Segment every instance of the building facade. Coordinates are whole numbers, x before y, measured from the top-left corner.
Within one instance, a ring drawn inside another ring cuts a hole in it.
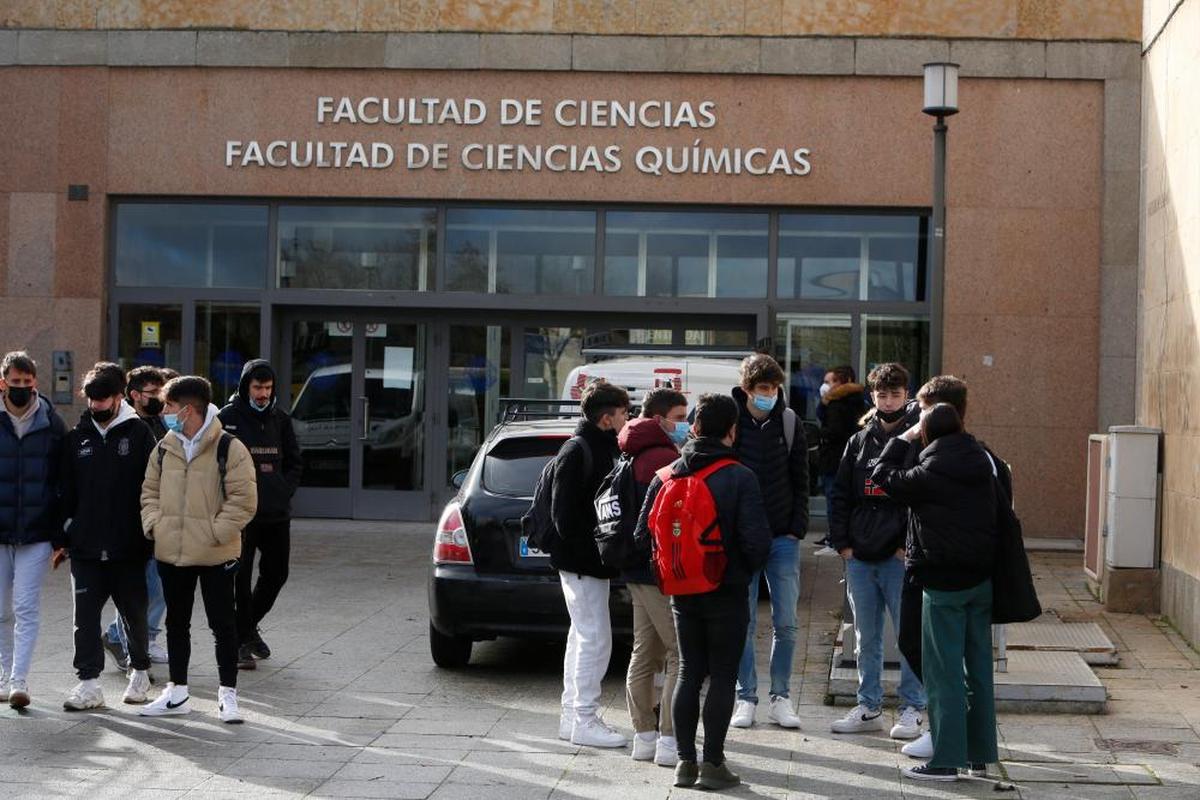
[[[210,377],[219,393],[231,392],[242,360],[262,354],[279,366],[282,397],[298,418],[308,467],[299,510],[341,516],[428,519],[494,419],[500,396],[562,397],[571,369],[599,356],[668,352],[739,356],[758,346],[776,354],[788,371],[790,400],[808,417],[825,368],[900,360],[927,377],[931,341],[942,345],[942,369],[970,382],[969,427],[1012,463],[1027,536],[1079,537],[1082,529],[1087,433],[1135,420],[1141,4],[1072,2],[857,3],[853,14],[832,4],[611,2],[345,2],[320,12],[264,5],[95,2],[2,5],[0,97],[6,109],[0,153],[0,342],[31,349],[53,381],[54,352],[70,354],[74,380],[97,357],[165,365]],[[922,63],[944,59],[961,63],[960,114],[950,118],[945,274],[929,272],[932,121],[922,113]],[[940,312],[931,301],[935,285],[945,290]]]

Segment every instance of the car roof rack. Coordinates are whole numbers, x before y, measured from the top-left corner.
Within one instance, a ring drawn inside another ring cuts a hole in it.
[[[499,401],[501,408],[501,419],[505,422],[544,419],[554,419],[578,417],[581,412],[581,402],[577,400],[501,397]]]

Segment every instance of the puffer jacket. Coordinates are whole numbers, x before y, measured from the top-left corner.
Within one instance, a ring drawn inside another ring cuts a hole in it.
[[[916,466],[905,469],[910,447],[908,442],[894,437],[885,447],[871,477],[896,502],[906,504],[910,510],[907,544],[906,567],[919,585],[936,590],[961,591],[980,584],[992,575],[997,542],[997,494],[994,485],[997,478],[992,460],[984,449],[969,433],[959,433],[941,437],[920,451]]]
[[[753,473],[741,464],[732,464],[716,471],[705,479],[705,484],[711,493],[716,510],[727,562],[722,581],[723,586],[747,586],[754,574],[765,566],[771,547],[772,536],[768,527],[758,482]],[[694,473],[722,459],[736,459],[736,453],[719,440],[708,436],[688,441],[671,468],[671,475],[678,476]],[[649,527],[649,518],[663,482],[656,475],[649,487],[634,534],[635,548],[640,552],[651,553],[653,534]]]
[[[908,508],[894,501],[879,486],[875,485],[871,477],[879,457],[889,440],[903,433],[919,421],[920,410],[916,401],[908,404],[905,418],[890,432],[885,431],[882,422],[873,415],[865,427],[849,439],[834,481],[829,519],[829,543],[834,550],[853,549],[855,558],[861,561],[880,561],[894,556],[897,551],[904,548],[908,521]]]
[[[54,540],[61,528],[62,520],[59,507],[59,483],[61,451],[67,428],[48,400],[38,394],[34,400],[38,406],[24,436],[18,439],[11,418],[4,408],[0,408],[0,545],[24,545]]]
[[[792,447],[789,451],[783,428],[786,403],[782,389],[770,414],[760,423],[747,408],[748,394],[736,386],[731,393],[740,410],[737,433],[733,448],[739,460],[757,476],[771,531],[775,537],[790,535],[802,538],[807,534],[809,520],[808,505],[809,496],[808,453],[803,427],[797,414]]]
[[[656,418],[638,418],[629,421],[618,435],[618,444],[622,453],[633,458],[634,476],[638,491],[636,508],[629,513],[638,514],[642,506],[649,486],[658,470],[674,462],[679,456],[679,452]],[[639,563],[637,567],[623,570],[621,576],[626,582],[651,585],[656,582],[650,562],[649,551],[639,552]]]
[[[224,429],[212,408],[191,463],[186,460],[183,444],[178,435],[171,433],[157,445],[148,462],[141,497],[141,518],[146,536],[154,541],[155,559],[177,566],[213,566],[239,558],[241,553],[241,531],[254,516],[257,504],[257,493],[254,465],[246,446],[235,439],[230,442],[223,495],[217,460],[217,443]]]
[[[259,522],[276,522],[289,519],[291,514],[291,499],[300,483],[302,468],[302,457],[289,414],[277,406],[274,392],[267,408],[260,412],[249,403],[249,374],[260,365],[271,370],[270,364],[261,358],[246,362],[244,366],[237,395],[219,412],[219,418],[225,429],[245,444],[253,459],[257,477],[258,505],[255,519]]]
[[[837,473],[848,440],[859,431],[859,420],[867,409],[863,385],[856,383],[847,383],[834,387],[821,399],[822,413],[821,439],[818,454],[819,471],[823,476]]]

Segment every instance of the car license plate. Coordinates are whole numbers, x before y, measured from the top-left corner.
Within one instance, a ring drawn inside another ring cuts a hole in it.
[[[549,554],[541,551],[529,545],[528,536],[521,536],[519,540],[519,555],[524,558],[549,558]]]

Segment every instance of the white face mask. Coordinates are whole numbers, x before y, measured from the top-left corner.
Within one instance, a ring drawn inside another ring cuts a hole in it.
[[[824,383],[820,386],[819,393],[820,397],[823,398],[828,394],[832,387],[829,383]]]

